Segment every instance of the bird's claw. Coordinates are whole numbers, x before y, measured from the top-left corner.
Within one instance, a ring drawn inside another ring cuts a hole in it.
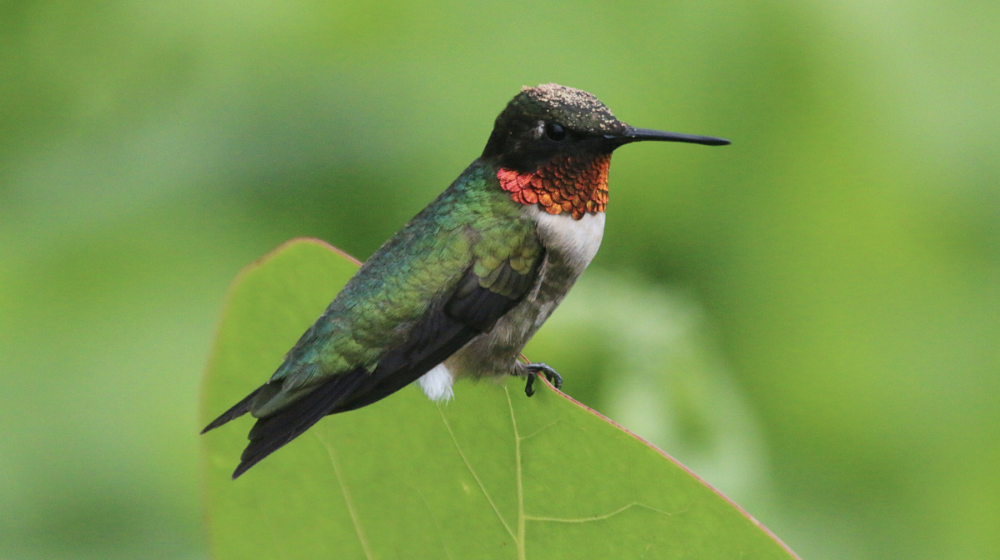
[[[539,373],[545,376],[553,385],[557,390],[561,389],[563,381],[561,376],[552,368],[544,363],[534,363],[526,365],[528,373],[525,389],[525,393],[529,397],[533,396],[534,392],[533,386],[536,378]]]

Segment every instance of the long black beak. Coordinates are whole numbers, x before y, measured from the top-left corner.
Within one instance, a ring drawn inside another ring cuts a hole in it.
[[[732,143],[728,140],[715,137],[692,135],[647,129],[628,127],[626,133],[622,135],[606,136],[607,139],[612,141],[618,146],[634,142],[645,141],[657,141],[678,142],[699,144],[713,146],[720,146]]]

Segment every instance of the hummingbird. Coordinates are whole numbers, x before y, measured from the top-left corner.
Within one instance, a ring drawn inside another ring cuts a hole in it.
[[[249,412],[256,419],[233,480],[328,415],[354,410],[376,402],[416,381],[433,401],[451,400],[455,378],[526,377],[526,393],[530,398],[537,375],[545,375],[559,390],[563,378],[547,364],[519,362],[521,350],[556,308],[597,253],[604,232],[610,158],[616,148],[639,141],[681,142],[715,146],[730,144],[726,139],[635,128],[620,121],[591,93],[555,84],[524,87],[499,114],[483,151],[446,190],[386,242],[360,268],[315,323],[300,338],[269,380],[208,425],[202,434]]]

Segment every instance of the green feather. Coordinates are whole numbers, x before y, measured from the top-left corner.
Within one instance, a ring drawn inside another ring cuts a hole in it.
[[[281,391],[262,392],[254,401],[250,412],[257,417],[266,417],[294,402],[316,384],[360,367],[371,373],[388,351],[404,342],[414,324],[424,316],[430,306],[452,294],[471,266],[481,285],[501,295],[513,297],[527,289],[532,265],[542,251],[533,220],[500,188],[494,168],[477,160],[440,196],[383,245],[358,271],[315,324],[301,338],[272,377],[271,382],[281,381]]]

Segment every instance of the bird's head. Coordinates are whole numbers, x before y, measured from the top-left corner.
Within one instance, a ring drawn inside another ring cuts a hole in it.
[[[618,120],[602,102],[588,92],[555,84],[544,84],[532,88],[526,87],[512,99],[496,119],[493,131],[481,157],[496,164],[501,186],[512,194],[513,199],[524,204],[541,204],[549,213],[568,212],[578,219],[588,212],[603,211],[607,198],[607,170],[612,152],[622,145],[639,141],[667,141],[717,145],[729,144],[725,139],[634,128]]]

